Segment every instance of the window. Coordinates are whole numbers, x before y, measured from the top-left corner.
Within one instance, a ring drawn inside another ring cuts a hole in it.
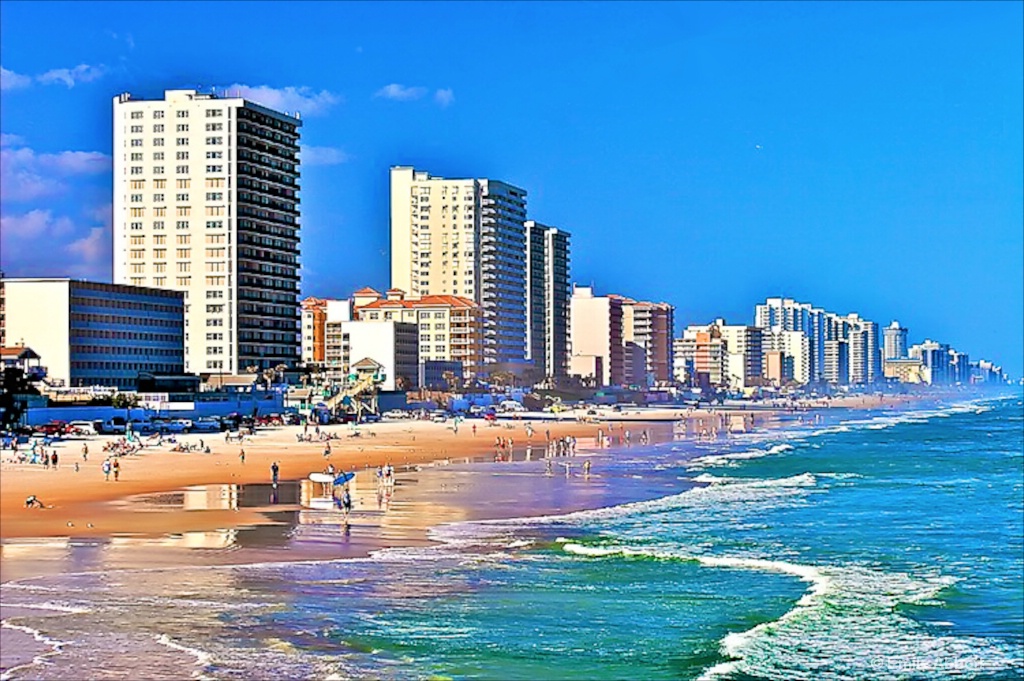
[[[138,162],[142,161],[143,159],[143,154],[140,152],[133,152],[135,153],[131,153],[131,161]]]
[[[144,217],[145,213],[145,209],[140,207],[134,207],[130,209],[130,217]]]
[[[160,175],[164,174],[164,167],[162,166],[154,166],[153,170],[153,174]]]
[[[166,277],[154,277],[153,281],[154,283],[153,285],[157,287],[162,287],[166,285]]]
[[[141,166],[132,166],[131,169],[131,175],[139,175],[143,174],[143,167]]]
[[[445,350],[444,346],[438,345],[439,346],[435,346],[435,352],[438,353],[442,353],[442,355],[445,351]]]
[[[145,180],[131,180],[129,184],[131,189],[135,190],[136,189],[145,189]]]
[[[153,132],[156,133],[163,133],[164,131],[164,125],[162,124],[157,124],[153,126]]]
[[[444,330],[445,328],[445,324],[441,323],[435,323],[434,325],[434,329],[437,330]]]
[[[176,138],[176,145],[179,146],[184,146],[188,144],[188,138]]]
[[[143,133],[143,126],[141,125],[132,125],[130,128],[130,132],[135,134],[139,134]]]
[[[158,273],[162,273],[165,272],[166,268],[166,263],[156,263],[153,265],[154,269],[154,271]]]
[[[176,201],[183,202],[187,202],[189,199],[189,195],[186,193],[180,193],[176,194]]]
[[[224,304],[208,304],[206,307],[206,312],[210,314],[220,314],[224,312]]]
[[[220,131],[224,128],[222,123],[206,123],[206,131],[210,132],[211,131]]]
[[[190,248],[177,248],[176,251],[176,257],[179,259],[190,259]]]
[[[190,206],[179,206],[177,209],[177,217],[186,217],[190,216]]]
[[[135,260],[140,260],[144,259],[145,249],[130,249],[130,259]]]
[[[181,287],[190,286],[191,282],[191,276],[177,276],[176,279],[176,285]]]
[[[206,248],[206,258],[225,258],[225,248],[221,247],[217,248]]]
[[[216,341],[223,340],[223,333],[217,332],[206,333],[206,340],[211,341]]]
[[[132,285],[136,286],[140,286],[144,285],[144,277],[131,277],[131,281]]]
[[[145,274],[145,265],[141,263],[137,264],[131,264],[131,272],[134,274]]]
[[[154,217],[166,217],[166,207],[155,207],[154,210]],[[161,196],[160,200],[162,200],[163,194],[157,196]]]
[[[223,143],[223,138],[218,136],[214,137],[206,137],[206,143],[210,145],[215,145]]]
[[[429,330],[430,326],[429,323],[421,323],[420,325],[420,329],[423,330]]]
[[[189,128],[188,124],[177,124],[176,127],[176,132],[188,132]]]
[[[186,220],[182,221],[183,220],[180,220],[176,222],[176,228],[179,229],[188,229],[190,223]]]
[[[154,138],[153,141],[153,146],[160,147],[164,146],[164,138],[160,137],[162,138]]]
[[[182,235],[176,235],[176,243],[179,245],[186,245],[190,244],[190,235],[186,234]]]
[[[428,334],[423,334],[421,335],[420,336],[420,341],[427,342],[431,341],[430,340],[430,335]]]
[[[219,327],[223,326],[223,319],[217,318],[208,318],[206,321],[206,327]],[[209,280],[209,276],[207,279]]]
[[[206,178],[206,188],[223,188],[225,180],[222,178]]]
[[[166,258],[166,249],[162,248],[156,248],[153,252],[153,257],[156,259],[162,259]]]
[[[179,174],[188,174],[189,172],[189,166],[185,165],[178,165],[180,166],[176,166],[176,173]]]
[[[158,180],[154,180],[154,188],[157,189],[164,189],[166,186],[166,180],[162,179],[156,179]]]
[[[176,152],[176,160],[188,160],[189,158],[189,152],[187,151],[178,151],[180,152]]]
[[[178,262],[177,265],[177,271],[180,273],[186,273],[190,272],[190,268],[191,262]]]
[[[206,172],[211,173],[216,173],[223,172],[223,166],[219,165],[206,165]]]
[[[153,155],[153,160],[156,161],[163,161],[164,159],[164,152],[155,152]]]
[[[179,189],[190,189],[190,179],[177,179],[176,182],[176,187]]]
[[[138,119],[142,118],[144,112],[140,111],[132,111],[130,115],[131,120],[132,119]]]
[[[206,293],[206,299],[212,299],[223,298],[223,291],[218,291],[208,290]]]
[[[145,236],[130,236],[130,245],[144,245],[145,241]]]
[[[223,158],[223,151],[206,151],[206,159],[219,159]]]
[[[155,221],[153,224],[153,228],[159,230],[163,230],[165,226],[163,221]]]
[[[206,201],[223,201],[223,192],[207,192],[206,197]]]
[[[206,272],[225,272],[227,268],[225,263],[221,262],[213,262],[207,264]]]
[[[223,116],[223,111],[218,109],[206,109],[206,117],[210,118]]]
[[[166,235],[155,235],[153,238],[153,243],[156,245],[161,245],[165,244],[166,240]]]
[[[223,227],[223,221],[218,220],[216,221],[207,221],[205,226],[209,229],[215,229]]]
[[[225,207],[221,206],[206,206],[206,216],[219,216],[224,214]]]
[[[141,203],[143,200],[143,195],[141,194],[132,194],[130,197],[130,201],[134,203]]]
[[[176,111],[176,117],[179,118],[185,118],[189,117],[189,112],[186,110],[180,110]]]
[[[153,118],[156,119],[161,119],[165,117],[165,112],[162,110],[157,110],[153,112]]]
[[[445,336],[442,334],[435,334],[434,338],[434,342],[435,341],[443,342],[445,340]]]
[[[158,193],[153,195],[153,200],[156,202],[164,202],[164,194],[160,193]]]
[[[143,226],[143,222],[132,222],[130,225],[131,230],[142,230]]]

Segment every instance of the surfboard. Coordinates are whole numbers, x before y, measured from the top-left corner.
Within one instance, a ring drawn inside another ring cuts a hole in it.
[[[333,485],[343,485],[356,477],[354,472],[350,473],[342,472],[333,480]]]
[[[334,477],[330,474],[319,472],[309,473],[309,479],[314,482],[319,483],[331,483],[334,481]]]

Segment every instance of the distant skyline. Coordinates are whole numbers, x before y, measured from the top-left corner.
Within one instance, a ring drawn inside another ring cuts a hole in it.
[[[930,338],[1002,364],[1015,378],[1024,372],[1024,8],[1021,3],[344,3],[292,3],[277,13],[272,3],[0,3],[0,265],[8,276],[60,275],[110,280],[111,99],[122,91],[153,98],[172,88],[230,89],[277,109],[301,112],[303,120],[303,295],[346,296],[363,285],[389,286],[388,169],[409,164],[438,176],[498,178],[527,189],[529,218],[572,232],[573,280],[605,291],[675,304],[677,329],[723,317],[732,323],[752,323],[755,305],[770,296],[792,297],[841,314],[856,312],[885,326],[894,318],[910,329],[911,344]]]

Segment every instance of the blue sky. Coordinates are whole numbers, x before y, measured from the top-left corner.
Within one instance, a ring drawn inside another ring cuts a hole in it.
[[[897,317],[916,341],[929,337],[1001,363],[1017,376],[1024,370],[1024,90],[1022,3],[523,3],[50,3],[0,2],[0,130],[3,134],[0,264],[11,275],[65,274],[109,278],[111,98],[121,91],[157,97],[164,88],[236,86],[268,104],[303,111],[303,294],[342,296],[363,285],[388,286],[388,167],[408,163],[438,175],[492,177],[525,187],[530,217],[573,233],[573,278],[605,291],[675,303],[678,326],[712,320],[752,321],[754,305],[771,294],[799,298],[840,313],[856,311],[883,324]]]

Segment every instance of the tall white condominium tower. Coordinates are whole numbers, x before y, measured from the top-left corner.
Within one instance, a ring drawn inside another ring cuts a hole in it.
[[[220,97],[191,90],[167,90],[163,99],[144,100],[125,93],[114,98],[114,280],[119,283],[175,289],[185,292],[185,367],[188,372],[238,374],[253,366],[296,365],[300,356],[299,281],[299,119],[237,97]]]
[[[892,359],[902,359],[907,357],[908,349],[907,337],[908,335],[908,329],[900,326],[899,322],[894,320],[889,326],[883,329],[884,346],[883,359],[887,360]]]
[[[527,279],[528,301],[527,332],[527,357],[545,377],[562,377],[567,375],[570,356],[569,347],[569,336],[571,288],[569,248],[570,233],[532,221],[526,221],[527,240]]]
[[[527,304],[527,282],[526,191],[503,182],[486,179],[446,179],[406,166],[391,167],[391,286],[408,292],[414,297],[429,295],[456,295],[470,298],[480,305],[484,314],[483,363],[522,361],[526,358]]]
[[[770,330],[778,328],[784,331],[796,331],[803,332],[809,340],[808,373],[810,383],[824,380],[825,342],[828,338],[828,313],[807,303],[800,303],[788,298],[768,298],[765,303],[757,305],[755,309],[755,325],[764,329]]]

